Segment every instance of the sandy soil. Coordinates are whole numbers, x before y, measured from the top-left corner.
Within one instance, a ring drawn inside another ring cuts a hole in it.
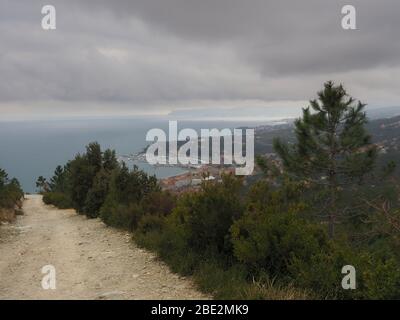
[[[23,206],[24,216],[19,216],[16,223],[0,226],[0,299],[201,299],[208,298],[195,290],[189,279],[184,278],[170,272],[167,266],[158,261],[154,255],[139,248],[132,241],[130,235],[106,226],[99,219],[91,220],[77,214],[72,210],[61,210],[43,204],[41,196],[29,195]],[[43,290],[41,283],[44,276],[41,271],[44,265],[53,265],[56,270],[56,290]]]

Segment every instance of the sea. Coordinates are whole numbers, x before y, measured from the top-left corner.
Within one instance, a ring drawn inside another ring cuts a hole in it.
[[[25,192],[30,193],[36,193],[35,183],[38,176],[51,177],[57,165],[63,165],[77,154],[85,152],[85,146],[91,142],[99,142],[103,149],[110,148],[116,150],[117,155],[128,155],[140,152],[151,142],[146,141],[146,134],[150,129],[159,128],[168,133],[168,119],[160,118],[153,118],[93,119],[82,118],[78,119],[39,120],[21,121],[0,121],[0,168],[6,170],[10,177],[14,177],[19,180]],[[209,121],[183,120],[178,122],[178,129],[191,128],[200,133],[200,129],[215,129],[250,127],[269,124],[268,120],[258,121],[243,121],[239,120],[225,121]],[[185,172],[185,168],[173,167],[155,167],[143,162],[135,163],[143,170],[160,178],[172,176]]]

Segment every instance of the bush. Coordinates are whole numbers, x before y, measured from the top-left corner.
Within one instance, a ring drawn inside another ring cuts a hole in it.
[[[69,163],[69,173],[70,171],[69,180],[70,185],[69,190],[69,196],[73,203],[74,207],[78,213],[83,213],[84,211],[87,195],[91,188],[93,184],[93,180],[96,175],[96,167],[92,166],[89,162],[86,155],[77,155],[74,160]]]
[[[331,252],[315,254],[310,262],[297,260],[292,263],[291,269],[296,285],[305,288],[309,288],[313,290],[323,297],[341,299],[400,299],[400,268],[398,262],[391,258],[385,259],[377,257],[369,252],[365,251],[358,252],[343,244],[339,245],[336,244]],[[341,281],[344,275],[341,272],[342,267],[346,265],[351,265],[355,267],[356,273],[356,290],[344,290],[341,286]]]
[[[56,206],[57,208],[64,209],[68,209],[73,208],[73,204],[71,200],[66,194],[58,192],[48,192],[43,195],[43,201],[45,204],[52,205]]]
[[[287,274],[291,262],[295,259],[310,261],[313,255],[322,250],[330,250],[329,241],[323,229],[315,225],[306,222],[301,219],[297,218],[294,212],[269,214],[266,212],[247,212],[243,218],[235,223],[232,227],[232,235],[233,239],[234,253],[238,260],[246,264],[254,271],[265,271],[272,275]]]
[[[6,172],[0,168],[0,208],[9,209],[14,209],[15,206],[19,204],[20,200],[23,196],[23,192],[21,188],[20,184],[18,180],[14,178],[10,180]]]
[[[114,227],[119,228],[126,230],[131,230],[132,228],[133,213],[136,209],[136,205],[130,205],[120,204],[113,202],[108,202],[101,208],[100,213],[100,217],[103,221],[106,224]]]
[[[248,198],[248,208],[242,218],[235,222],[231,228],[232,240],[235,257],[255,271],[265,271],[274,276],[280,274],[286,274],[291,260],[296,258],[309,260],[314,253],[329,248],[329,241],[323,229],[317,225],[307,222],[299,216],[306,207],[300,200],[301,192],[297,185],[288,185],[282,188],[272,188],[265,182],[260,182],[253,187]],[[259,197],[260,192],[265,196]]]
[[[351,299],[387,299],[400,298],[400,270],[398,262],[393,258],[388,257],[384,258],[367,251],[351,248],[348,242],[342,239],[330,240],[323,225],[303,219],[301,214],[306,207],[298,199],[302,192],[295,194],[292,187],[272,190],[267,184],[256,185],[252,192],[264,189],[265,198],[269,200],[264,203],[252,202],[251,194],[248,209],[241,219],[235,222],[231,229],[235,257],[247,266],[250,276],[262,279],[265,274],[275,279],[287,286],[293,285],[301,290],[307,290],[310,295],[317,295],[322,298]],[[357,290],[344,290],[341,285],[344,275],[340,272],[345,265],[355,266],[357,279]],[[284,202],[290,189],[290,201]],[[259,283],[263,286],[264,282],[260,279]]]
[[[175,238],[179,236],[184,238],[175,241],[185,243],[186,248],[200,254],[213,255],[230,256],[232,252],[229,230],[233,222],[242,215],[242,205],[239,194],[241,181],[231,176],[225,176],[222,183],[207,183],[203,185],[202,191],[197,193],[185,194],[179,201],[172,213],[167,219],[168,228],[171,230],[171,234],[175,234]]]
[[[100,210],[106,199],[108,193],[110,181],[110,173],[102,168],[97,174],[94,179],[93,186],[88,192],[85,202],[84,208],[84,212],[87,216],[91,218],[95,218],[99,216]]]
[[[400,267],[398,261],[392,258],[386,260],[370,258],[369,262],[364,269],[362,274],[361,287],[362,293],[361,298],[368,299],[385,299],[387,300],[400,299]]]

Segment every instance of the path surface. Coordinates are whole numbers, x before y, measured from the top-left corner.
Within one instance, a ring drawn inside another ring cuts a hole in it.
[[[90,220],[72,210],[61,210],[43,204],[41,196],[29,195],[23,204],[24,216],[20,216],[14,224],[0,226],[0,299],[202,299],[207,298],[194,289],[190,281],[173,273],[152,254],[137,247],[131,240],[130,235],[106,226],[98,219]],[[53,265],[56,270],[56,290],[43,290],[41,284],[43,276],[41,269],[46,265]]]

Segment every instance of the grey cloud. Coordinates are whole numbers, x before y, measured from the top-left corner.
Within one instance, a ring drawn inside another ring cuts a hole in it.
[[[254,64],[267,74],[272,73],[276,75],[284,74],[324,72],[370,68],[383,65],[391,66],[399,64],[400,43],[396,40],[399,26],[400,3],[396,0],[355,0],[351,1],[358,11],[358,30],[353,32],[344,31],[341,27],[341,8],[349,1],[332,1],[310,0],[295,1],[289,0],[202,0],[157,0],[137,1],[123,0],[111,5],[109,1],[95,1],[99,7],[107,8],[118,17],[135,16],[153,26],[157,26],[189,41],[202,41],[216,43],[230,43],[248,59],[248,63]]]
[[[340,25],[340,9],[348,1],[305,0],[301,1],[275,0],[129,0],[106,1],[51,0],[57,9],[57,31],[43,31],[40,27],[42,1],[0,0],[0,109],[11,113],[10,105],[37,105],[38,101],[75,103],[85,107],[96,103],[130,109],[141,111],[194,107],[201,107],[202,102],[214,101],[215,107],[221,102],[259,101],[306,100],[312,97],[325,80],[331,79],[344,82],[356,96],[375,104],[399,103],[400,51],[397,33],[400,26],[400,2],[393,0],[352,0],[357,9],[358,31],[343,31]]]

